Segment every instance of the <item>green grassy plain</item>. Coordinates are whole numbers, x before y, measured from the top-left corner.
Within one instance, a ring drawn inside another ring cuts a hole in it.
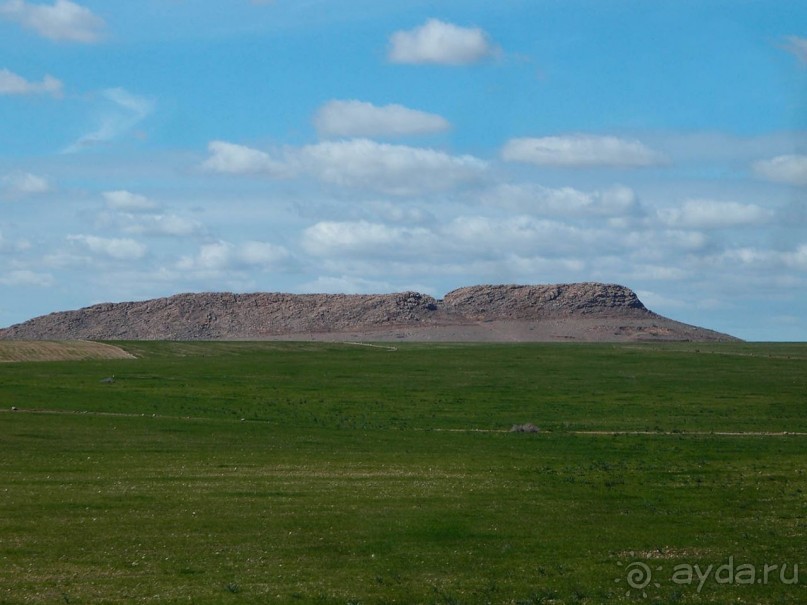
[[[129,343],[117,343],[138,359],[4,364],[0,366],[0,603],[515,603],[807,603],[807,344],[480,345],[399,344],[396,351],[345,344],[299,343]],[[538,434],[508,432],[511,425],[530,422],[542,428]],[[644,571],[653,573],[649,582],[628,574]],[[706,579],[685,575],[696,566]]]

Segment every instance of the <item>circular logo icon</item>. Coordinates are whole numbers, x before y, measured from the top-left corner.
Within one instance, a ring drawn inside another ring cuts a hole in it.
[[[642,562],[636,562],[631,563],[627,567],[627,575],[626,577],[628,585],[633,589],[642,590],[648,586],[652,580],[652,572],[649,566]]]
[[[624,578],[620,577],[615,580],[616,583],[621,583],[624,579],[628,585],[628,589],[625,594],[627,596],[635,595],[634,591],[638,591],[639,595],[643,598],[647,598],[648,595],[645,589],[652,585],[658,589],[661,585],[657,582],[653,582],[653,570],[646,563],[639,561],[634,561],[625,566],[625,574]],[[623,567],[623,562],[618,562],[619,567]],[[656,570],[661,571],[662,567],[657,567]]]

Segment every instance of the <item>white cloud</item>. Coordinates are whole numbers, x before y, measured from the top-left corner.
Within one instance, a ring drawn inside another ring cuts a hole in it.
[[[125,233],[181,237],[193,235],[204,231],[203,225],[198,221],[173,214],[139,214],[137,215],[124,215],[130,223],[122,229]]]
[[[228,270],[234,270],[254,268],[272,269],[280,266],[290,259],[291,255],[285,248],[268,242],[248,241],[237,245],[222,240],[202,245],[196,255],[183,257],[177,264],[177,268],[183,271],[190,271],[201,275],[212,276]]]
[[[807,186],[807,155],[781,155],[770,159],[755,162],[752,167],[755,173],[762,178],[775,182],[801,186]]]
[[[60,97],[62,94],[63,85],[61,81],[49,75],[45,75],[41,82],[37,82],[29,81],[7,69],[0,69],[0,95],[19,95],[42,94],[49,94],[55,97]]]
[[[80,137],[63,152],[65,153],[73,153],[92,146],[110,142],[129,132],[145,119],[153,113],[156,105],[153,100],[137,95],[119,87],[102,90],[101,98],[106,102],[100,113],[98,121],[100,122],[97,128],[91,132]]]
[[[70,235],[67,240],[75,243],[92,254],[99,256],[121,261],[130,260],[138,260],[144,257],[147,253],[147,249],[145,245],[136,241],[131,239],[115,238],[106,238],[88,235]]]
[[[325,142],[304,147],[297,153],[297,160],[307,172],[324,182],[346,187],[375,190],[394,195],[407,195],[421,192],[446,190],[466,182],[477,180],[487,168],[487,163],[470,155],[454,156],[432,149],[379,143],[365,139],[354,139],[346,141]]]
[[[140,119],[150,114],[154,108],[154,102],[147,98],[133,94],[122,88],[118,87],[103,90],[103,96],[117,105],[129,111],[136,117]]]
[[[769,221],[774,216],[772,212],[757,205],[709,200],[687,200],[681,207],[661,209],[658,214],[662,222],[668,226],[691,229],[715,229],[759,225]]]
[[[482,201],[487,204],[534,214],[571,217],[608,216],[615,217],[636,215],[640,210],[640,205],[634,191],[630,188],[618,185],[607,189],[590,192],[585,192],[571,187],[549,188],[534,184],[503,184],[482,195]]]
[[[49,183],[45,178],[26,172],[17,171],[0,178],[0,184],[5,192],[12,197],[21,197],[45,193],[51,190]]]
[[[282,262],[290,258],[289,252],[283,247],[271,243],[258,241],[247,241],[238,247],[236,258],[242,264],[253,267],[270,267]]]
[[[219,271],[227,268],[230,262],[232,256],[233,245],[222,241],[203,245],[195,257],[183,257],[178,264],[178,268],[182,270],[205,271]]]
[[[308,228],[303,233],[303,247],[310,254],[323,257],[366,257],[371,259],[392,258],[412,261],[428,257],[433,265],[444,263],[468,264],[475,259],[499,260],[513,256],[532,257],[536,256],[549,257],[581,255],[581,250],[595,249],[606,241],[606,233],[597,230],[583,229],[548,220],[541,220],[526,216],[495,218],[480,216],[461,216],[434,228],[393,226],[365,221],[322,221]]]
[[[651,149],[637,140],[606,136],[578,134],[578,135],[555,136],[538,138],[516,138],[508,141],[501,152],[502,158],[507,161],[562,167],[590,167],[601,166],[627,168],[657,165],[665,161],[663,155]]]
[[[427,229],[392,226],[364,221],[346,222],[322,221],[306,229],[303,234],[303,246],[309,253],[319,256],[367,254],[384,256],[395,255],[407,255],[418,250],[424,254],[428,254],[437,242],[434,234]]]
[[[411,30],[394,32],[391,37],[388,58],[392,63],[422,64],[427,63],[449,65],[463,65],[478,62],[497,53],[497,49],[491,42],[487,33],[479,28],[467,28],[444,22],[437,19],[429,19],[425,24]]]
[[[444,222],[427,226],[401,226],[363,220],[347,221],[321,221],[307,228],[303,233],[301,244],[304,251],[322,260],[322,267],[337,273],[348,273],[355,276],[381,278],[394,272],[398,277],[415,276],[421,281],[425,276],[466,274],[473,279],[509,279],[505,275],[537,275],[540,266],[552,271],[559,278],[565,280],[563,271],[578,273],[589,267],[602,266],[601,279],[631,278],[637,280],[672,281],[688,277],[687,263],[707,251],[708,238],[700,232],[676,229],[658,230],[646,229],[616,234],[608,228],[575,226],[564,222],[523,215],[494,217],[479,215],[463,215]],[[611,264],[600,262],[609,258],[615,259]],[[595,275],[589,271],[589,280]]]
[[[213,172],[233,174],[254,174],[263,173],[277,177],[289,175],[289,168],[281,161],[275,160],[267,153],[246,146],[220,141],[211,141],[207,147],[211,155],[203,164],[203,168]]]
[[[203,164],[204,169],[216,172],[235,174],[263,174],[276,177],[296,175],[310,175],[323,182],[349,188],[364,189],[396,195],[405,195],[428,191],[446,190],[465,182],[476,181],[487,168],[487,163],[470,155],[454,156],[432,149],[380,143],[366,139],[352,139],[341,141],[327,141],[302,147],[285,149],[282,161],[262,151],[239,145],[218,141],[208,144],[211,155]]]
[[[786,49],[794,55],[802,64],[807,65],[807,38],[803,38],[796,36],[790,36],[786,38]]]
[[[99,217],[99,224],[106,226],[113,226],[125,233],[175,237],[184,237],[204,232],[204,226],[197,220],[171,213],[161,212],[160,205],[143,195],[137,194],[124,190],[102,192],[107,204],[113,212],[102,213]]]
[[[29,3],[22,0],[8,0],[0,6],[0,15],[17,22],[27,28],[35,31],[40,35],[55,41],[90,43],[97,42],[101,38],[105,25],[105,21],[88,9],[68,0],[57,0],[51,5]]]
[[[792,250],[780,250],[764,249],[750,246],[730,248],[713,257],[712,260],[722,267],[729,266],[743,265],[750,268],[769,270],[784,267],[801,271],[807,271],[807,244],[800,244]]]
[[[502,218],[493,218],[482,216],[462,216],[454,219],[440,230],[441,241],[455,253],[487,258],[506,258],[510,255],[550,257],[566,256],[573,257],[582,256],[607,244],[607,235],[603,230],[582,228],[556,221],[521,215]]]
[[[150,211],[155,209],[159,206],[147,197],[139,194],[135,194],[125,190],[115,190],[102,193],[109,207],[115,210],[130,212]]]
[[[430,133],[444,131],[450,128],[450,123],[441,116],[407,108],[401,105],[393,104],[380,107],[367,102],[355,100],[332,100],[321,107],[314,118],[315,126],[320,135],[331,136],[349,136],[368,137],[388,135],[404,135]]]

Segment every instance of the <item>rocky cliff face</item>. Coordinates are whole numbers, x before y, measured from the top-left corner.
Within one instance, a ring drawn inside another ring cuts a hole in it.
[[[155,340],[292,339],[329,339],[362,338],[428,340],[550,340],[571,338],[586,340],[654,338],[694,340],[713,340],[726,336],[668,320],[649,311],[631,290],[619,285],[581,283],[575,284],[520,286],[514,285],[466,287],[450,292],[442,301],[416,292],[375,295],[253,293],[249,294],[215,293],[185,294],[139,302],[105,303],[73,311],[60,312],[40,317],[0,330],[0,338],[29,339]]]
[[[461,316],[481,321],[497,320],[536,319],[543,317],[581,315],[650,314],[633,291],[623,286],[597,283],[579,283],[574,284],[525,286],[514,285],[492,286],[476,286],[457,289],[447,294],[443,301],[444,305]]]

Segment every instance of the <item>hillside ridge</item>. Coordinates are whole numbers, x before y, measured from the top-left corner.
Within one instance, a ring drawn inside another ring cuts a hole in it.
[[[632,290],[622,285],[585,282],[581,283],[540,285],[482,285],[459,288],[448,293],[441,300],[413,291],[384,294],[295,294],[262,292],[242,294],[223,292],[187,293],[136,302],[102,303],[76,310],[51,313],[0,330],[0,339],[61,340],[221,340],[268,339],[332,340],[363,339],[391,340],[524,341],[566,340],[599,341],[646,340],[734,340],[731,336],[670,320],[647,309]]]

